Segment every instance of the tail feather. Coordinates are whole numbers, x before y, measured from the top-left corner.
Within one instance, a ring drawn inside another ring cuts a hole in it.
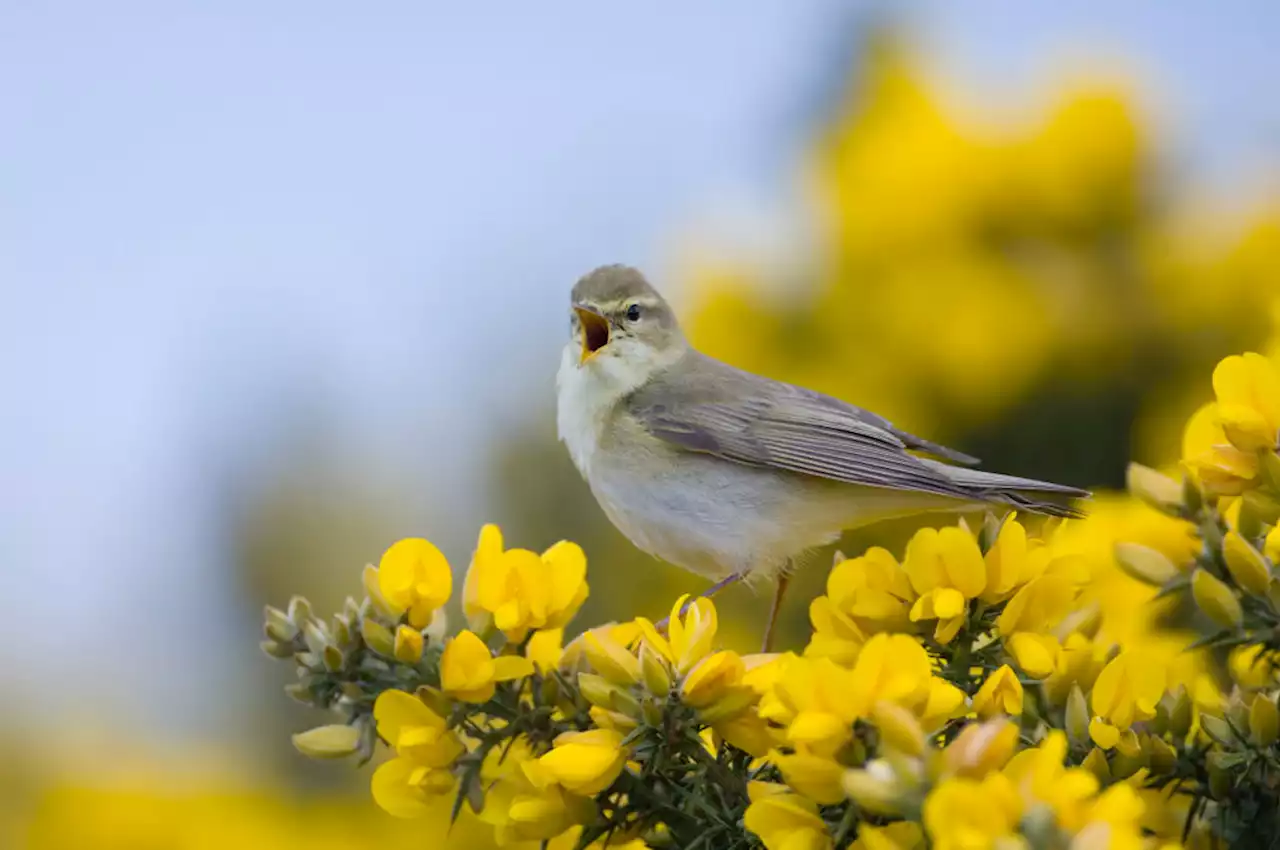
[[[958,485],[981,500],[1007,504],[1022,510],[1056,517],[1077,518],[1084,516],[1083,511],[1069,503],[1072,499],[1088,499],[1092,495],[1087,491],[1074,487],[1015,476],[949,465],[931,460],[923,461],[941,472]]]

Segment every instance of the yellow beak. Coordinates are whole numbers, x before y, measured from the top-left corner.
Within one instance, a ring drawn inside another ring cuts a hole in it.
[[[582,327],[582,349],[580,363],[584,363],[601,349],[608,344],[610,337],[610,326],[608,320],[594,311],[575,305],[574,309],[578,316]]]

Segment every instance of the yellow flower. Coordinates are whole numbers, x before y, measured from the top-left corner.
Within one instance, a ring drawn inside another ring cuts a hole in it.
[[[1019,584],[1027,580],[1022,574],[1030,568],[1027,561],[1028,541],[1025,527],[1010,515],[1001,525],[999,533],[994,543],[984,557],[987,584],[981,598],[990,602],[997,602],[1006,597]]]
[[[949,642],[962,627],[967,611],[967,601],[981,595],[986,587],[986,569],[982,555],[972,535],[957,526],[940,529],[925,528],[916,533],[908,544],[904,566],[912,586],[919,596],[910,610],[910,620],[915,621],[936,619],[935,639],[943,643]]]
[[[909,821],[900,821],[880,827],[865,824],[859,827],[858,839],[850,846],[850,850],[924,850],[926,845],[922,828],[919,824]]]
[[[1280,561],[1280,523],[1268,533],[1265,540],[1264,547],[1264,554],[1273,564]]]
[[[835,610],[853,621],[863,632],[900,631],[908,628],[910,601],[916,596],[906,573],[891,553],[881,547],[872,547],[859,557],[838,562],[827,576],[827,597]]]
[[[427,813],[432,798],[450,791],[453,787],[453,777],[449,769],[455,759],[465,751],[465,747],[455,733],[448,729],[445,721],[416,697],[403,691],[389,690],[379,695],[373,708],[378,734],[396,750],[397,756],[379,767],[371,778],[371,788],[375,801],[384,809],[397,817],[415,817]]]
[[[1094,682],[1106,663],[1106,648],[1075,631],[1066,637],[1058,654],[1054,671],[1044,682],[1046,693],[1052,703],[1063,705],[1073,685],[1077,685],[1086,693],[1093,687]]]
[[[629,752],[622,746],[623,737],[619,732],[609,729],[594,729],[584,732],[563,733],[555,740],[553,749],[538,759],[536,772],[526,771],[534,785],[543,785],[554,781],[570,792],[584,796],[594,796],[607,788],[617,779],[625,764]]]
[[[751,782],[748,787],[750,802],[744,816],[744,827],[759,838],[767,850],[832,850],[832,840],[814,802],[798,794],[790,793],[782,786],[759,782]]]
[[[1218,419],[1229,442],[1237,449],[1247,452],[1262,450],[1275,451],[1277,444],[1277,436],[1280,431],[1280,373],[1272,361],[1257,353],[1228,356],[1220,362],[1213,373],[1213,383],[1218,405]]]
[[[1013,670],[1007,665],[1004,665],[989,675],[973,698],[973,709],[978,716],[985,719],[1001,715],[1021,716],[1024,694],[1022,685]]]
[[[1054,636],[1027,632],[1019,632],[1004,638],[1004,646],[1020,669],[1027,675],[1036,679],[1044,679],[1055,671],[1060,650],[1058,642]]]
[[[1018,725],[1003,717],[998,717],[984,722],[967,724],[943,752],[943,764],[946,775],[979,779],[1004,766],[1010,759],[1018,743]]]
[[[393,651],[396,659],[407,664],[415,664],[421,659],[424,643],[422,632],[402,624],[396,630],[394,640]]]
[[[1157,704],[1163,695],[1166,683],[1164,667],[1156,660],[1141,651],[1124,651],[1105,666],[1098,676],[1091,693],[1091,703],[1095,718],[1090,727],[1091,738],[1104,750],[1116,746],[1122,730],[1127,730],[1135,722],[1149,719],[1155,716]]]
[[[1259,690],[1276,685],[1280,658],[1273,653],[1268,652],[1260,645],[1254,644],[1236,648],[1229,654],[1228,667],[1233,679],[1244,689]]]
[[[585,634],[583,638],[583,651],[590,665],[598,674],[614,684],[626,687],[640,683],[642,675],[638,658],[626,646],[619,643],[607,634],[592,631]]]
[[[673,605],[668,623],[668,635],[664,638],[651,622],[644,618],[637,618],[636,623],[645,639],[675,670],[678,676],[684,676],[702,659],[710,653],[718,627],[718,618],[715,606],[709,598],[701,597],[693,601],[682,615],[688,596],[683,594]]]
[[[1070,831],[1079,830],[1088,819],[1090,802],[1099,789],[1098,779],[1085,768],[1065,768],[1068,745],[1066,737],[1060,730],[1053,730],[1038,747],[1025,750],[1014,755],[1004,769],[1004,773],[1013,780],[1028,808],[1037,804],[1047,805],[1053,812],[1058,825]]]
[[[561,662],[563,651],[562,647],[563,629],[556,628],[539,630],[530,637],[525,649],[525,655],[534,665],[537,670],[545,675],[558,668]]]
[[[452,592],[452,573],[444,556],[435,546],[426,540],[413,538],[399,541],[386,550],[381,559],[378,570],[378,585],[382,597],[388,605],[398,612],[407,612],[410,625],[421,630],[431,623],[433,613],[447,602]]]
[[[543,776],[523,739],[519,739],[493,771],[497,776],[484,795],[484,804],[478,818],[494,827],[496,843],[500,846],[523,841],[541,841],[559,836],[571,827],[590,818],[595,813],[590,801],[574,796],[554,782],[543,781]],[[530,780],[530,772],[541,780],[537,783]]]
[[[757,758],[762,758],[782,742],[782,734],[764,720],[755,711],[743,711],[726,719],[718,721],[712,727],[715,733],[732,745]]]
[[[741,685],[745,670],[742,660],[736,653],[729,651],[719,651],[704,658],[691,669],[681,684],[681,701],[694,708],[707,708],[724,699],[736,690],[749,696],[752,703],[756,697],[755,692]]]
[[[980,780],[961,778],[944,779],[926,798],[923,809],[923,822],[935,850],[970,850],[992,847],[999,839],[1015,837],[1023,807],[1012,781],[1002,773],[993,773]]]
[[[1219,421],[1217,405],[1211,403],[1198,410],[1188,422],[1184,431],[1182,454],[1185,464],[1196,476],[1207,491],[1215,495],[1228,496],[1240,495],[1254,484],[1259,474],[1259,459],[1256,452],[1246,452],[1230,444]]]
[[[446,694],[466,702],[477,703],[485,702],[493,696],[496,683],[526,677],[534,672],[534,663],[527,658],[516,656],[501,656],[494,658],[485,643],[472,632],[465,630],[447,642],[440,661],[441,686]]]
[[[512,642],[521,642],[531,629],[560,628],[568,622],[588,596],[585,555],[580,547],[568,541],[556,543],[541,555],[522,549],[504,550],[500,531],[495,525],[486,525],[482,529],[464,585],[463,609],[473,630],[482,633],[494,625]]]
[[[759,715],[764,719],[787,726],[787,739],[793,744],[808,747],[812,752],[831,755],[848,741],[852,734],[852,724],[864,711],[866,697],[858,691],[855,675],[826,658],[791,657],[781,667],[777,681],[761,701]]]
[[[833,758],[800,752],[789,755],[775,752],[768,759],[778,767],[788,785],[804,796],[822,805],[831,805],[843,801],[846,797],[842,785],[842,781],[846,768]]]

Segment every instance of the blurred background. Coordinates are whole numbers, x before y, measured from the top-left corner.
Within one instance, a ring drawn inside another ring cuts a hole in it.
[[[304,761],[287,735],[320,722],[279,692],[289,674],[257,651],[260,607],[302,592],[324,611],[359,589],[359,569],[400,536],[428,536],[463,570],[481,522],[500,522],[511,545],[539,548],[566,537],[587,547],[592,595],[577,625],[661,612],[699,581],[637,553],[609,527],[554,437],[553,382],[573,280],[602,262],[642,266],[677,306],[695,343],[734,364],[841,396],[1007,471],[1103,489],[1121,487],[1128,457],[1159,466],[1175,458],[1183,420],[1209,394],[1208,373],[1222,355],[1263,345],[1280,288],[1280,7],[1257,0],[1191,8],[1098,2],[1014,7],[996,2],[742,2],[683,9],[583,3],[512,4],[500,10],[457,4],[81,2],[0,6],[0,475],[0,848],[410,847],[444,826],[396,823],[367,800],[368,772]],[[730,642],[754,645],[766,602],[734,590],[723,601]],[[824,571],[807,569],[785,612],[786,636],[798,644]],[[473,823],[454,828],[453,847],[485,847]],[[845,542],[848,548],[897,540],[890,527]]]

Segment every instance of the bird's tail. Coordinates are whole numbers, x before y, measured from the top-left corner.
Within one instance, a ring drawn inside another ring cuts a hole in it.
[[[927,459],[920,460],[936,469],[979,500],[1009,505],[1023,511],[1056,517],[1077,518],[1084,516],[1084,511],[1072,504],[1073,500],[1086,499],[1092,494],[1079,488],[1026,478],[955,466]]]

